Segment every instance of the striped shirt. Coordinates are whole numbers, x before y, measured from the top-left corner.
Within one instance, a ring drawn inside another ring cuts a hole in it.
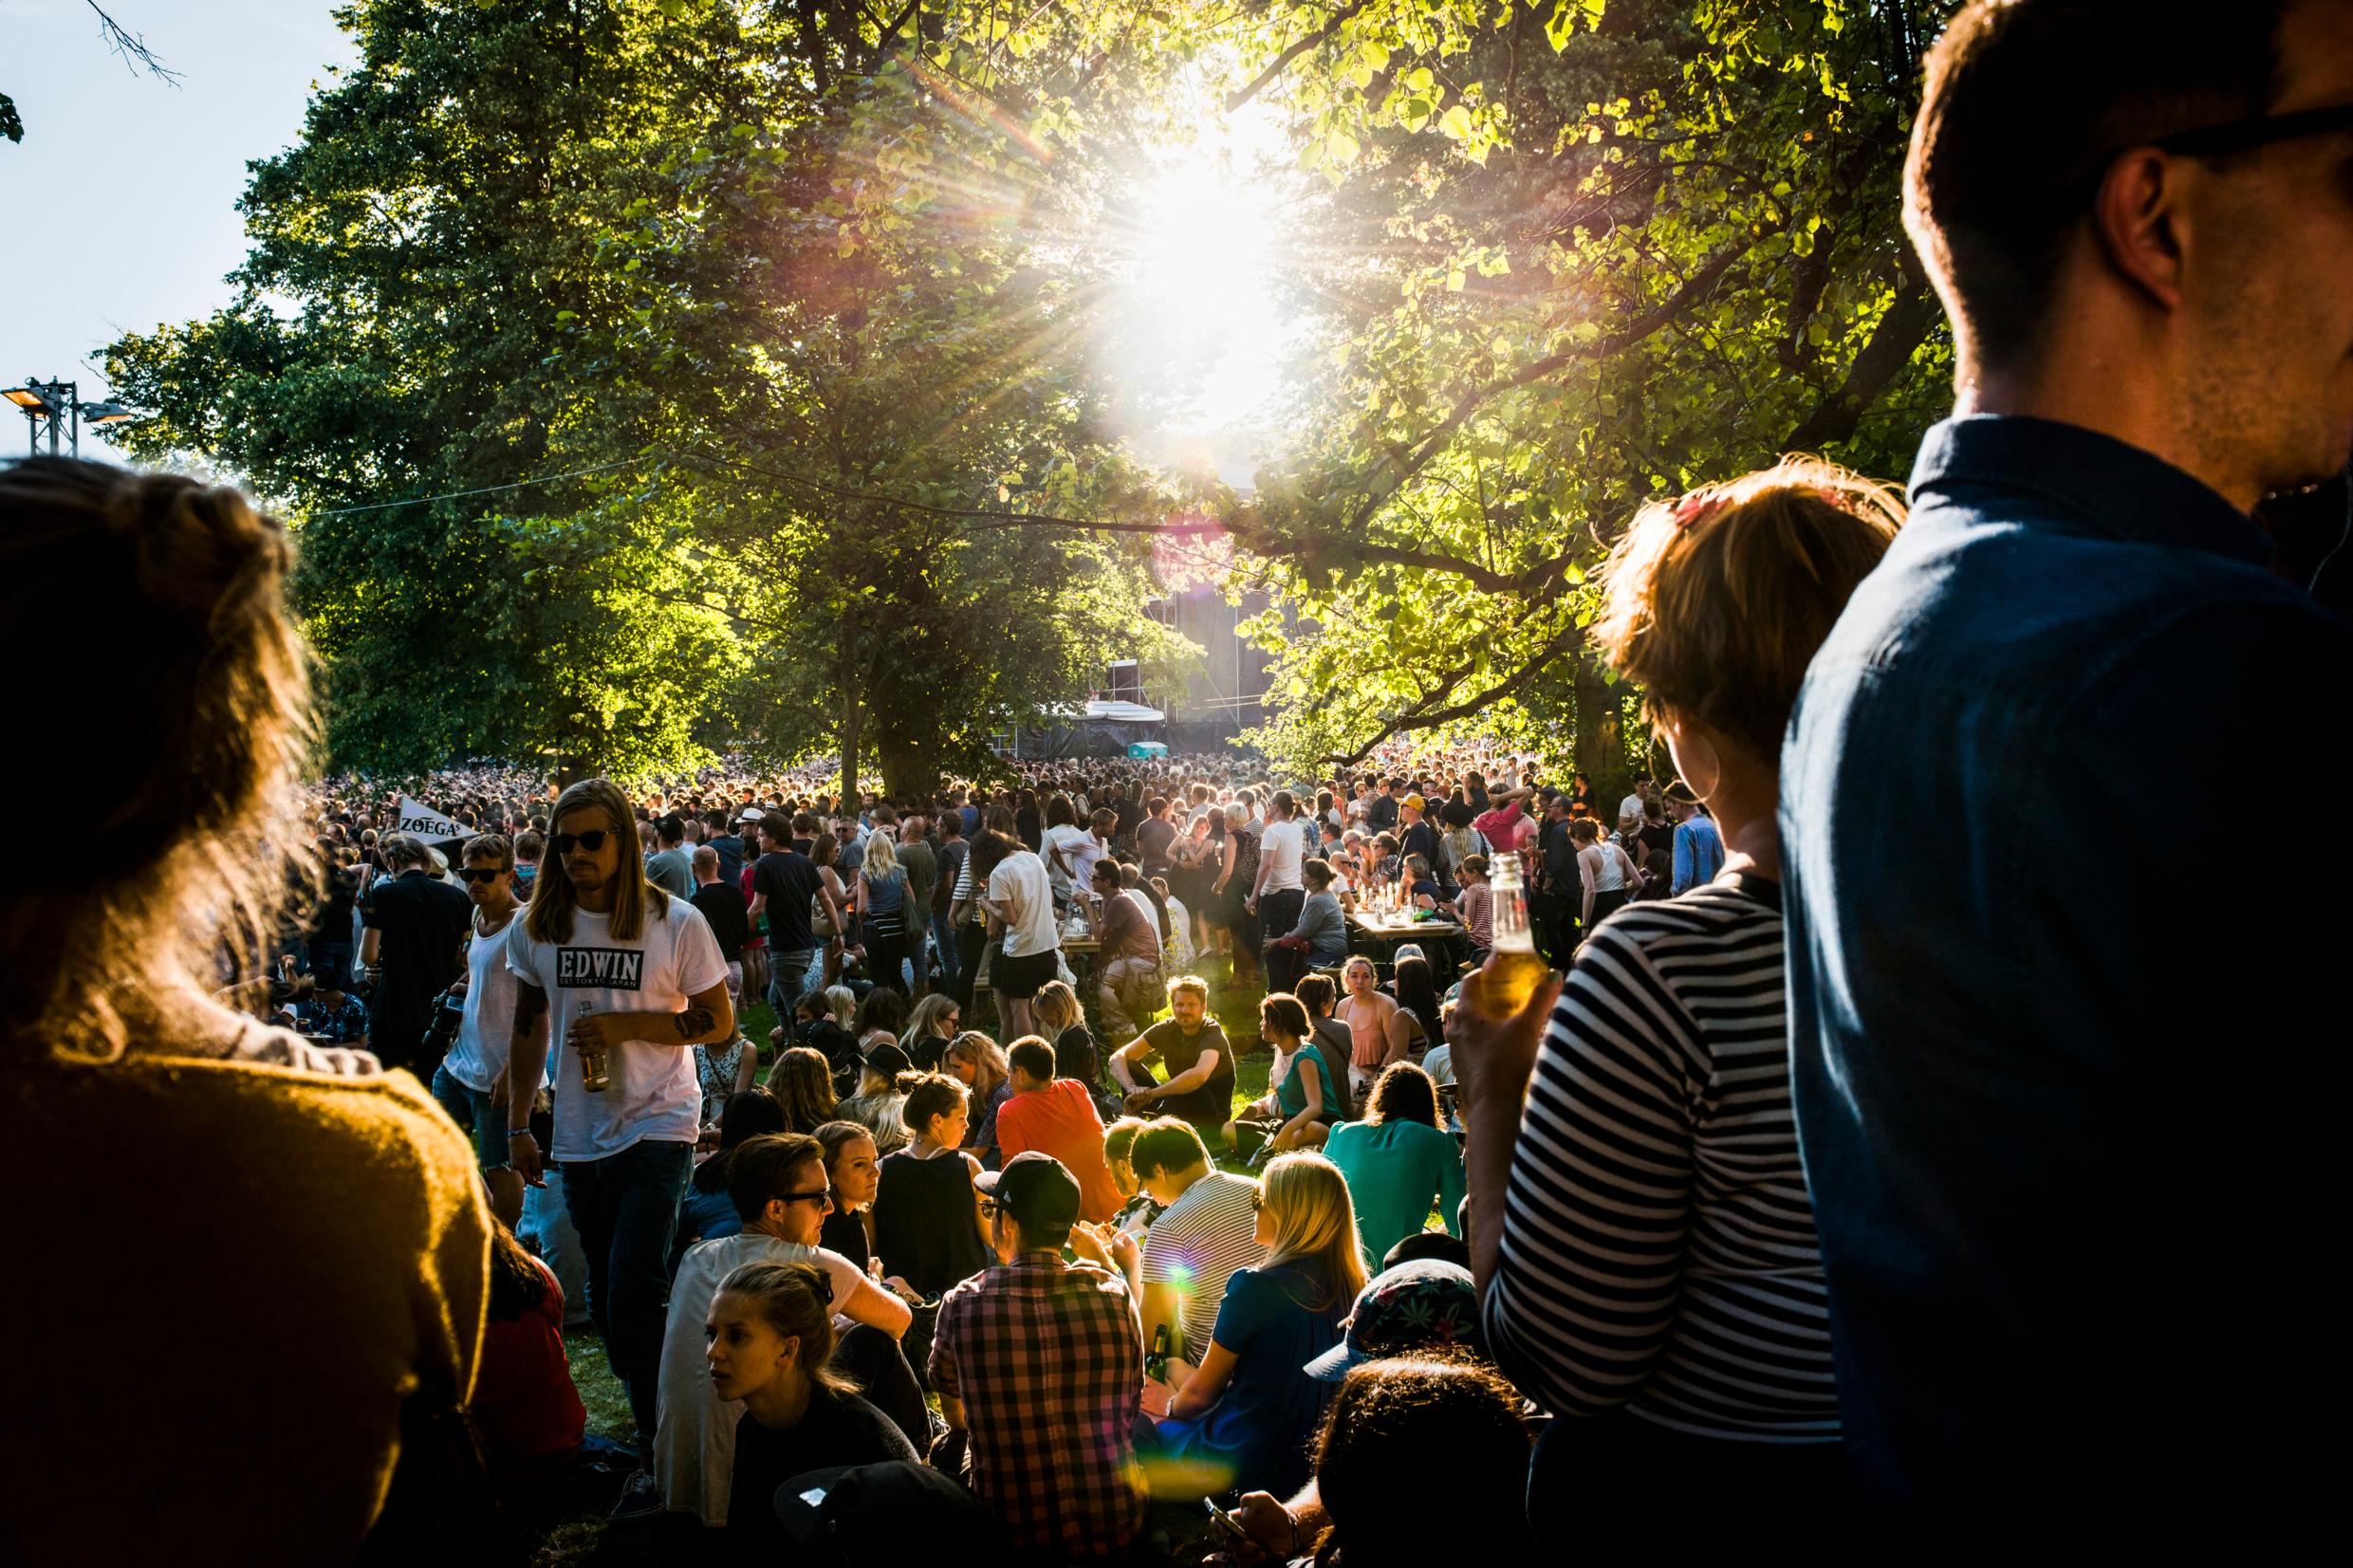
[[[1599,928],[1577,954],[1538,1056],[1508,1188],[1501,1265],[1485,1306],[1490,1346],[1514,1381],[1559,1414],[1593,1415],[1617,1406],[1662,1426],[1701,1435],[1778,1442],[1833,1442],[1839,1434],[1824,1280],[1794,1130],[1786,1041],[1782,917],[1775,885],[1749,876],[1706,884],[1676,899],[1631,906]]]
[[[1179,1296],[1180,1356],[1188,1362],[1197,1366],[1209,1347],[1229,1278],[1237,1269],[1262,1264],[1267,1249],[1255,1241],[1255,1181],[1212,1170],[1190,1186],[1151,1227],[1140,1259],[1142,1283],[1171,1285]]]

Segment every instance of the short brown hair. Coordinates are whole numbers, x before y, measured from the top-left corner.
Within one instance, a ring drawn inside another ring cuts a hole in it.
[[[1692,715],[1768,758],[1775,758],[1805,669],[1856,586],[1881,560],[1905,513],[1894,491],[1817,458],[1791,457],[1769,469],[1641,510],[1606,563],[1604,607],[1592,631],[1594,645],[1614,671],[1642,686],[1650,700]]]
[[[1904,221],[1911,239],[1933,274],[1968,352],[1978,364],[2006,368],[2031,361],[2053,303],[2051,286],[2070,234],[2087,214],[2101,176],[2117,152],[2185,130],[2262,115],[2276,99],[2282,71],[2276,37],[2288,0],[2251,0],[2224,7],[2176,0],[1975,0],[1955,18],[1927,58],[1924,92],[1904,173]]]

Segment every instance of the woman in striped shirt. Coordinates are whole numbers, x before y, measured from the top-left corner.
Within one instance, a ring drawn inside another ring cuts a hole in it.
[[[1899,502],[1879,488],[1814,460],[1796,460],[1641,513],[1615,552],[1596,642],[1615,671],[1640,684],[1683,779],[1718,817],[1731,853],[1721,876],[1675,899],[1629,906],[1586,937],[1556,1001],[1544,994],[1510,1023],[1483,1023],[1476,994],[1455,1011],[1454,1063],[1470,1134],[1471,1243],[1491,1352],[1523,1390],[1555,1412],[1530,1489],[1540,1540],[1593,1545],[1639,1538],[1704,1503],[1696,1528],[1753,1529],[1760,1509],[1809,1520],[1836,1510],[1842,1486],[1838,1418],[1821,1264],[1793,1127],[1787,1060],[1776,813],[1779,741],[1805,669],[1857,582],[1878,563],[1901,518]]]

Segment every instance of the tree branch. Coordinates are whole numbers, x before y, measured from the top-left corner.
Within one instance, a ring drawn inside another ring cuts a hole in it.
[[[1785,452],[1811,452],[1852,436],[1863,414],[1909,362],[1914,352],[1941,321],[1941,310],[1934,295],[1908,258],[1900,269],[1895,296],[1838,388],[1825,396],[1786,438],[1778,449]]]
[[[1351,0],[1320,28],[1288,46],[1252,80],[1227,97],[1223,107],[1230,113],[1243,107],[1259,92],[1283,73],[1293,61],[1321,45],[1362,10],[1368,0]]]
[[[1355,766],[1393,735],[1402,732],[1426,729],[1477,714],[1505,696],[1566,648],[1572,646],[1584,630],[1572,618],[1508,674],[1469,698],[1434,709],[1416,704],[1400,710],[1371,739],[1352,754],[1326,754],[1318,761],[1341,767]]]
[[[1401,461],[1393,460],[1391,476],[1363,501],[1345,529],[1353,534],[1402,485],[1429,462],[1471,415],[1497,396],[1545,378],[1579,360],[1617,353],[1650,337],[1705,298],[1729,268],[1765,234],[1757,232],[1720,250],[1657,306],[1615,333],[1532,361],[1515,372],[1464,395],[1451,413],[1411,448]]]

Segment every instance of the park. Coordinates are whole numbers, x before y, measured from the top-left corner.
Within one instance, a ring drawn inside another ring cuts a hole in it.
[[[632,1565],[952,1554],[976,1563],[1349,1568],[1806,1541],[1838,1559],[2057,1538],[2285,1553],[2319,1525],[2319,1463],[2255,1441],[2335,1382],[2192,1367],[2204,1344],[2277,1342],[2276,1308],[2238,1264],[2309,1247],[2326,1151],[2281,1127],[2252,1048],[2299,1050],[2334,1008],[2301,954],[2347,934],[2325,880],[2264,854],[2330,766],[2353,664],[2353,4],[2314,0],[222,0],[0,1],[0,629],[34,808],[55,825],[0,895],[4,1180],[149,1244],[136,1279],[79,1224],[34,1233],[0,1540],[11,1558]],[[175,1461],[129,1511],[98,1484],[135,1429]],[[2316,1099],[2342,1067],[2293,1061]]]

